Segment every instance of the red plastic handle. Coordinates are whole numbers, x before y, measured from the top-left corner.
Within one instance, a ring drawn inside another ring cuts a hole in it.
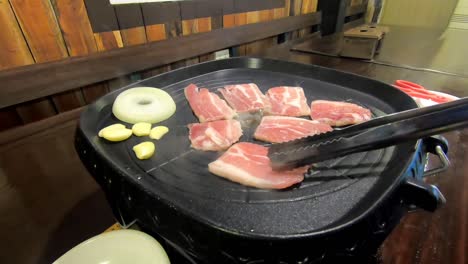
[[[414,97],[431,100],[435,102],[442,103],[450,101],[448,98],[441,96],[435,94],[426,89],[422,86],[418,84],[403,80],[396,80],[393,86],[403,91],[409,95],[413,97]]]
[[[424,87],[420,85],[409,81],[403,80],[396,80],[395,83],[395,85],[399,87],[411,89],[421,91],[428,91]]]
[[[423,99],[427,99],[438,103],[442,103],[450,101],[450,100],[444,97],[436,96],[429,94],[425,93],[421,93],[413,90],[409,90],[404,88],[398,88],[407,94],[413,97],[421,98]]]

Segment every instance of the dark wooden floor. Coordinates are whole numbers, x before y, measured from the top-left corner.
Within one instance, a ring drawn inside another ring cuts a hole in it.
[[[73,148],[73,140],[76,123],[76,119],[45,129],[41,132],[18,139],[13,142],[0,145],[0,263],[50,263],[79,242],[83,241],[93,235],[100,233],[115,222],[104,197],[97,185],[81,164]]]
[[[77,119],[72,119],[31,135],[23,135],[13,142],[8,143],[0,142],[0,263],[49,263],[68,249],[87,238],[101,232],[115,222],[102,193],[83,167],[73,149],[73,135]],[[417,212],[408,215],[386,241],[381,250],[382,263],[408,264],[413,263],[450,263],[461,264],[468,263],[468,193],[468,130],[446,134],[451,146],[450,157],[453,163],[449,170],[427,180],[440,187],[447,199],[447,205],[435,213]],[[458,96],[468,96],[468,78],[421,71],[417,71],[362,62],[354,60],[328,57],[289,51],[290,45],[283,45],[264,52],[261,56],[304,63],[310,63],[354,73],[390,83],[397,79],[404,79],[419,83],[432,89],[451,93]],[[468,50],[446,50],[452,55],[434,56],[441,60],[438,65],[446,65],[457,62],[457,69],[468,70],[467,58]],[[414,49],[414,57],[424,57],[429,55]],[[410,45],[417,46],[416,39]]]

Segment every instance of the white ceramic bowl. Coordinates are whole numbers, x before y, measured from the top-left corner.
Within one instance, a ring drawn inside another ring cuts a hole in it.
[[[81,243],[70,250],[54,262],[54,264],[126,264],[130,263],[135,264],[170,264],[169,258],[160,244],[152,237],[142,232],[133,230],[119,230],[104,233],[89,239]]]

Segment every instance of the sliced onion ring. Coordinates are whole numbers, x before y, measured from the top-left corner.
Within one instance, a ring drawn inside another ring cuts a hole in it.
[[[166,92],[160,89],[151,87],[135,87],[124,91],[118,95],[114,102],[112,110],[113,114],[120,120],[125,122],[134,124],[139,122],[156,123],[166,120],[174,114],[176,110],[176,104],[170,95]]]

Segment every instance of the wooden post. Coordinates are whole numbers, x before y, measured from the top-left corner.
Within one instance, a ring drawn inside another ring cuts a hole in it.
[[[340,32],[343,30],[343,26],[346,14],[347,0],[318,0],[318,10],[322,12],[322,16],[321,31],[323,36],[332,34],[336,32]]]

